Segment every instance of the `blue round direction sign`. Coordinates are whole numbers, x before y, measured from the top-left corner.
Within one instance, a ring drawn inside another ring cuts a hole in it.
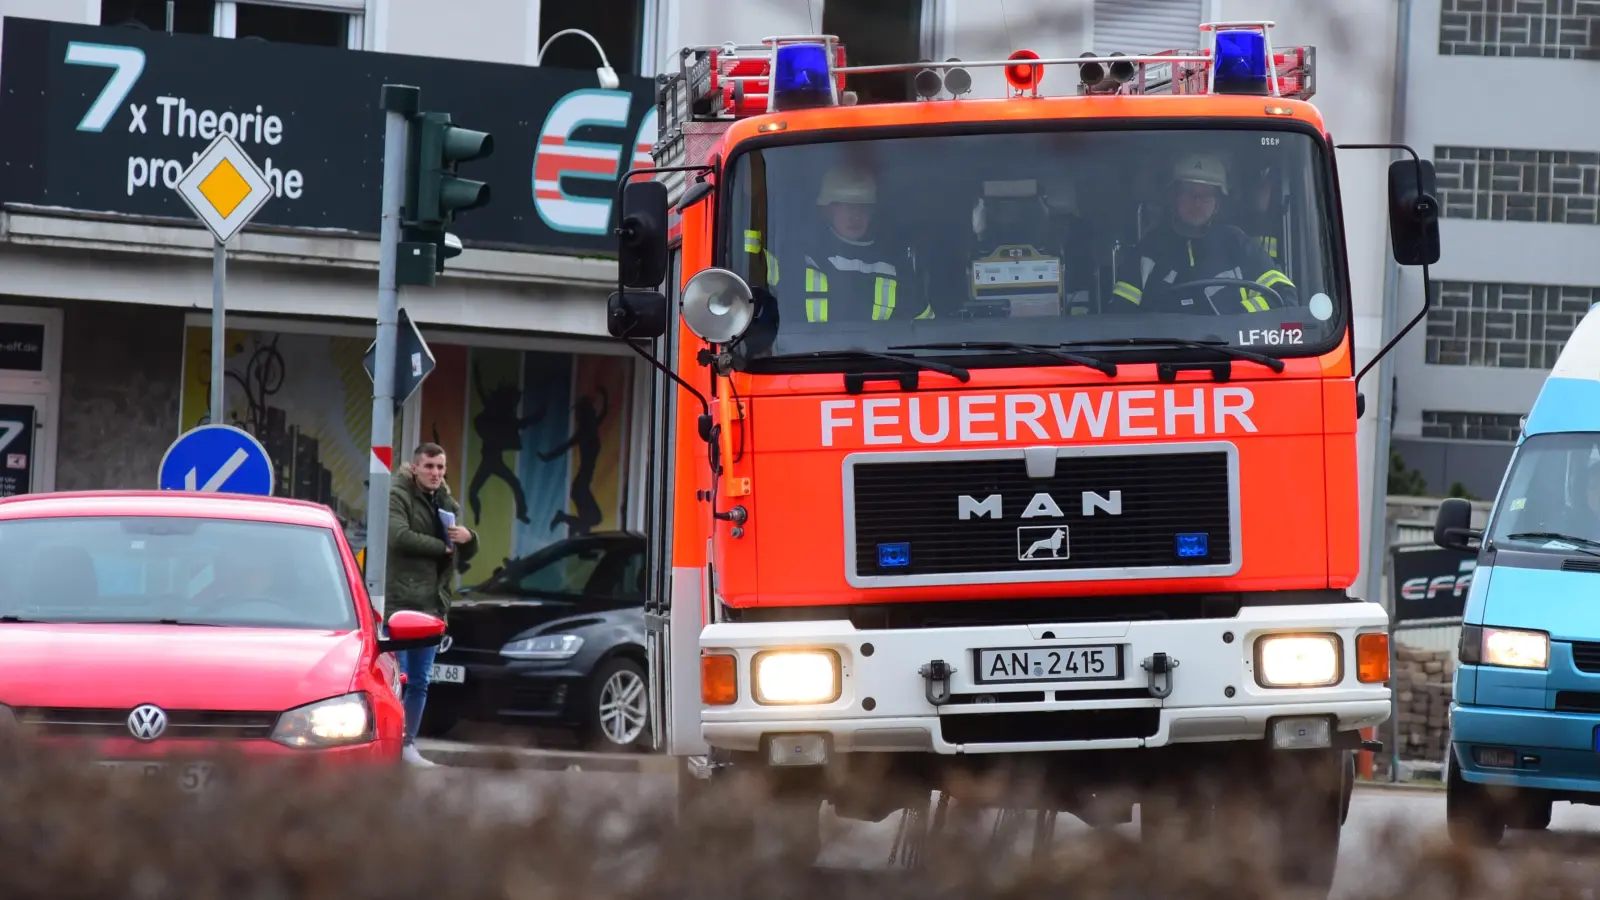
[[[271,496],[274,484],[274,470],[267,452],[255,437],[232,425],[211,424],[197,427],[181,435],[167,450],[161,462],[158,477],[160,489],[261,495]]]

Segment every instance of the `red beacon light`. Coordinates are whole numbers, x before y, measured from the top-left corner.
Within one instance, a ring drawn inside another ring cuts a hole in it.
[[[1035,64],[1017,64],[1005,66],[1004,72],[1007,82],[1019,95],[1025,91],[1031,91],[1034,96],[1038,95],[1039,84],[1042,82],[1043,66]],[[1039,53],[1022,48],[1010,54],[1007,60],[1040,60]]]

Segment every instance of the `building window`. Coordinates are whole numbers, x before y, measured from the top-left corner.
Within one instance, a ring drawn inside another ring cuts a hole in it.
[[[333,10],[271,5],[263,3],[239,2],[235,6],[234,38],[257,38],[272,42],[343,48],[349,44],[350,14]]]
[[[639,75],[644,36],[645,4],[651,0],[585,0],[581,2],[566,0],[546,0],[539,5],[541,44],[559,31],[575,28],[590,33],[601,46],[612,68],[621,76]],[[593,46],[579,35],[567,35],[551,43],[539,61],[539,65],[593,71],[601,65]]]
[[[100,25],[122,26],[169,33],[207,35],[213,35],[216,3],[212,0],[102,0]]]
[[[1426,362],[1437,365],[1497,367],[1523,369],[1551,369],[1580,318],[1600,299],[1600,287],[1446,281],[1434,283],[1433,303],[1427,319]]]
[[[1155,53],[1164,50],[1186,50],[1199,48],[1203,42],[1199,28],[1203,14],[1202,0],[1095,0],[1093,7],[1094,53],[1101,54],[1119,52],[1130,55]]]
[[[1600,59],[1600,3],[1594,0],[1440,0],[1439,54],[1444,55],[1486,56],[1561,59]]]
[[[883,65],[914,62],[926,56],[922,51],[923,31],[922,27],[924,0],[830,0],[825,4],[822,19],[822,32],[837,36],[845,46],[847,65]],[[915,98],[911,82],[916,73],[912,71],[849,75],[848,89],[855,92],[860,103],[905,102]]]
[[[1479,412],[1423,410],[1422,415],[1422,437],[1461,440],[1476,440],[1502,442],[1515,442],[1520,431],[1523,413],[1487,413]]]
[[[1544,150],[1436,146],[1434,158],[1445,217],[1462,219],[1592,225],[1600,225],[1600,153]]]

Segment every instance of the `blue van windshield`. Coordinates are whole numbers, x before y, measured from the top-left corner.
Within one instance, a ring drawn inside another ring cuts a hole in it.
[[[1499,545],[1514,544],[1519,549],[1542,549],[1570,553],[1576,547],[1592,552],[1600,550],[1600,433],[1595,432],[1545,433],[1528,437],[1514,455],[1491,528],[1490,539]]]

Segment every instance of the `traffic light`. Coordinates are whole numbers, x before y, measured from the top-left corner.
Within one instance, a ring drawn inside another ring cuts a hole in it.
[[[461,255],[461,241],[446,231],[458,213],[487,206],[492,195],[488,183],[458,176],[458,164],[488,157],[493,151],[493,138],[489,133],[453,126],[449,113],[421,112],[412,117],[410,151],[408,157],[402,253],[398,276],[400,284],[432,285],[433,275],[444,271],[445,260]]]
[[[485,158],[493,153],[493,140],[490,134],[454,126],[448,113],[422,112],[415,123],[417,151],[416,205],[411,219],[420,224],[446,226],[457,213],[482,207],[490,201],[490,186],[483,182],[460,177],[456,174],[459,163]]]

